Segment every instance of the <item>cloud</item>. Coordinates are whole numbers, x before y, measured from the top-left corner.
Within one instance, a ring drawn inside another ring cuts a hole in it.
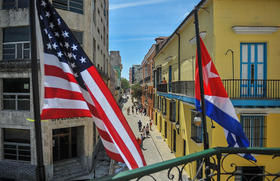
[[[125,8],[132,7],[141,6],[146,5],[155,4],[167,1],[168,0],[146,0],[148,1],[132,2],[128,3],[116,4],[110,4],[109,6],[109,10],[113,10]]]

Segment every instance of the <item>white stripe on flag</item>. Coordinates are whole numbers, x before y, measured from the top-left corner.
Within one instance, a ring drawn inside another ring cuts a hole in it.
[[[139,167],[143,166],[143,163],[138,151],[127,133],[126,129],[123,126],[121,122],[117,116],[109,103],[96,83],[87,70],[83,71],[81,74],[88,87],[93,94],[95,98],[101,106],[113,126],[118,132],[118,133],[126,145],[135,160]],[[114,138],[112,140],[115,142]],[[119,153],[123,154],[121,151]]]
[[[107,132],[107,129],[106,131],[105,126],[103,122],[103,121],[98,118],[94,116],[94,119],[96,126],[97,127],[101,130]]]
[[[205,95],[205,99],[206,99],[214,105],[218,107],[221,110],[233,118],[237,121],[239,122],[239,120],[235,112],[235,110],[229,98],[225,98],[216,96],[211,96]]]
[[[112,142],[109,142],[105,140],[101,137],[101,139],[103,143],[105,148],[111,152],[118,154],[119,154],[119,153],[115,146]]]
[[[43,109],[51,109],[55,108],[62,109],[80,109],[89,110],[87,105],[85,101],[77,100],[66,99],[56,98],[45,98],[44,101],[44,105]]]
[[[44,86],[46,87],[53,88],[57,88],[71,91],[75,91],[81,93],[81,90],[78,84],[76,83],[70,82],[62,78],[61,78],[54,76],[45,76],[45,81]]]
[[[73,73],[71,69],[67,63],[62,62],[61,63],[57,57],[51,54],[44,53],[44,61],[45,59],[44,64],[46,65],[50,65],[55,66],[61,69],[66,73],[74,74]]]

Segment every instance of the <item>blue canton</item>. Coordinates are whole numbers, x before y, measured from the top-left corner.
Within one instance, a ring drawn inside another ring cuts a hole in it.
[[[37,8],[40,25],[44,48],[44,52],[56,56],[60,62],[64,62],[68,64],[72,69],[74,75],[80,86],[85,89],[84,83],[80,75],[81,72],[90,67],[94,65],[92,63],[89,59],[68,27],[64,21],[59,15],[55,9],[48,0],[37,0]]]

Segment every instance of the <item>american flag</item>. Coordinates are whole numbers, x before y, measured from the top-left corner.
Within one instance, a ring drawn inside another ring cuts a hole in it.
[[[38,19],[40,24],[44,56],[44,90],[45,92],[41,117],[42,120],[47,119],[53,119],[79,117],[92,117],[97,127],[102,141],[108,155],[113,159],[120,162],[125,162],[129,169],[133,169],[147,165],[146,164],[141,149],[137,142],[133,133],[110,91],[85,53],[71,32],[66,24],[53,7],[47,0],[37,0],[37,5]]]

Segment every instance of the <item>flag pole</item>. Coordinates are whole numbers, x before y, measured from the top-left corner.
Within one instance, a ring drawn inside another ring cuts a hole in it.
[[[199,26],[198,19],[198,7],[196,6],[194,11],[195,27],[196,38],[197,52],[199,75],[200,91],[201,101],[202,119],[203,129],[203,136],[204,150],[209,149],[209,144],[207,128],[206,119],[205,103],[204,94],[203,80],[202,67],[201,53],[200,44]],[[205,170],[206,179],[209,180],[210,180],[208,176],[210,174],[210,170],[207,168]],[[209,166],[209,158],[206,158],[205,163],[205,167],[207,167]]]
[[[37,159],[36,176],[37,180],[41,181],[45,181],[45,172],[43,160],[42,138],[41,126],[40,113],[40,107],[39,92],[38,73],[37,52],[36,34],[35,11],[35,6],[36,0],[30,0],[29,2],[30,6],[29,10],[29,14],[31,41],[31,62],[32,80],[33,100],[34,121],[35,125],[36,150]]]

